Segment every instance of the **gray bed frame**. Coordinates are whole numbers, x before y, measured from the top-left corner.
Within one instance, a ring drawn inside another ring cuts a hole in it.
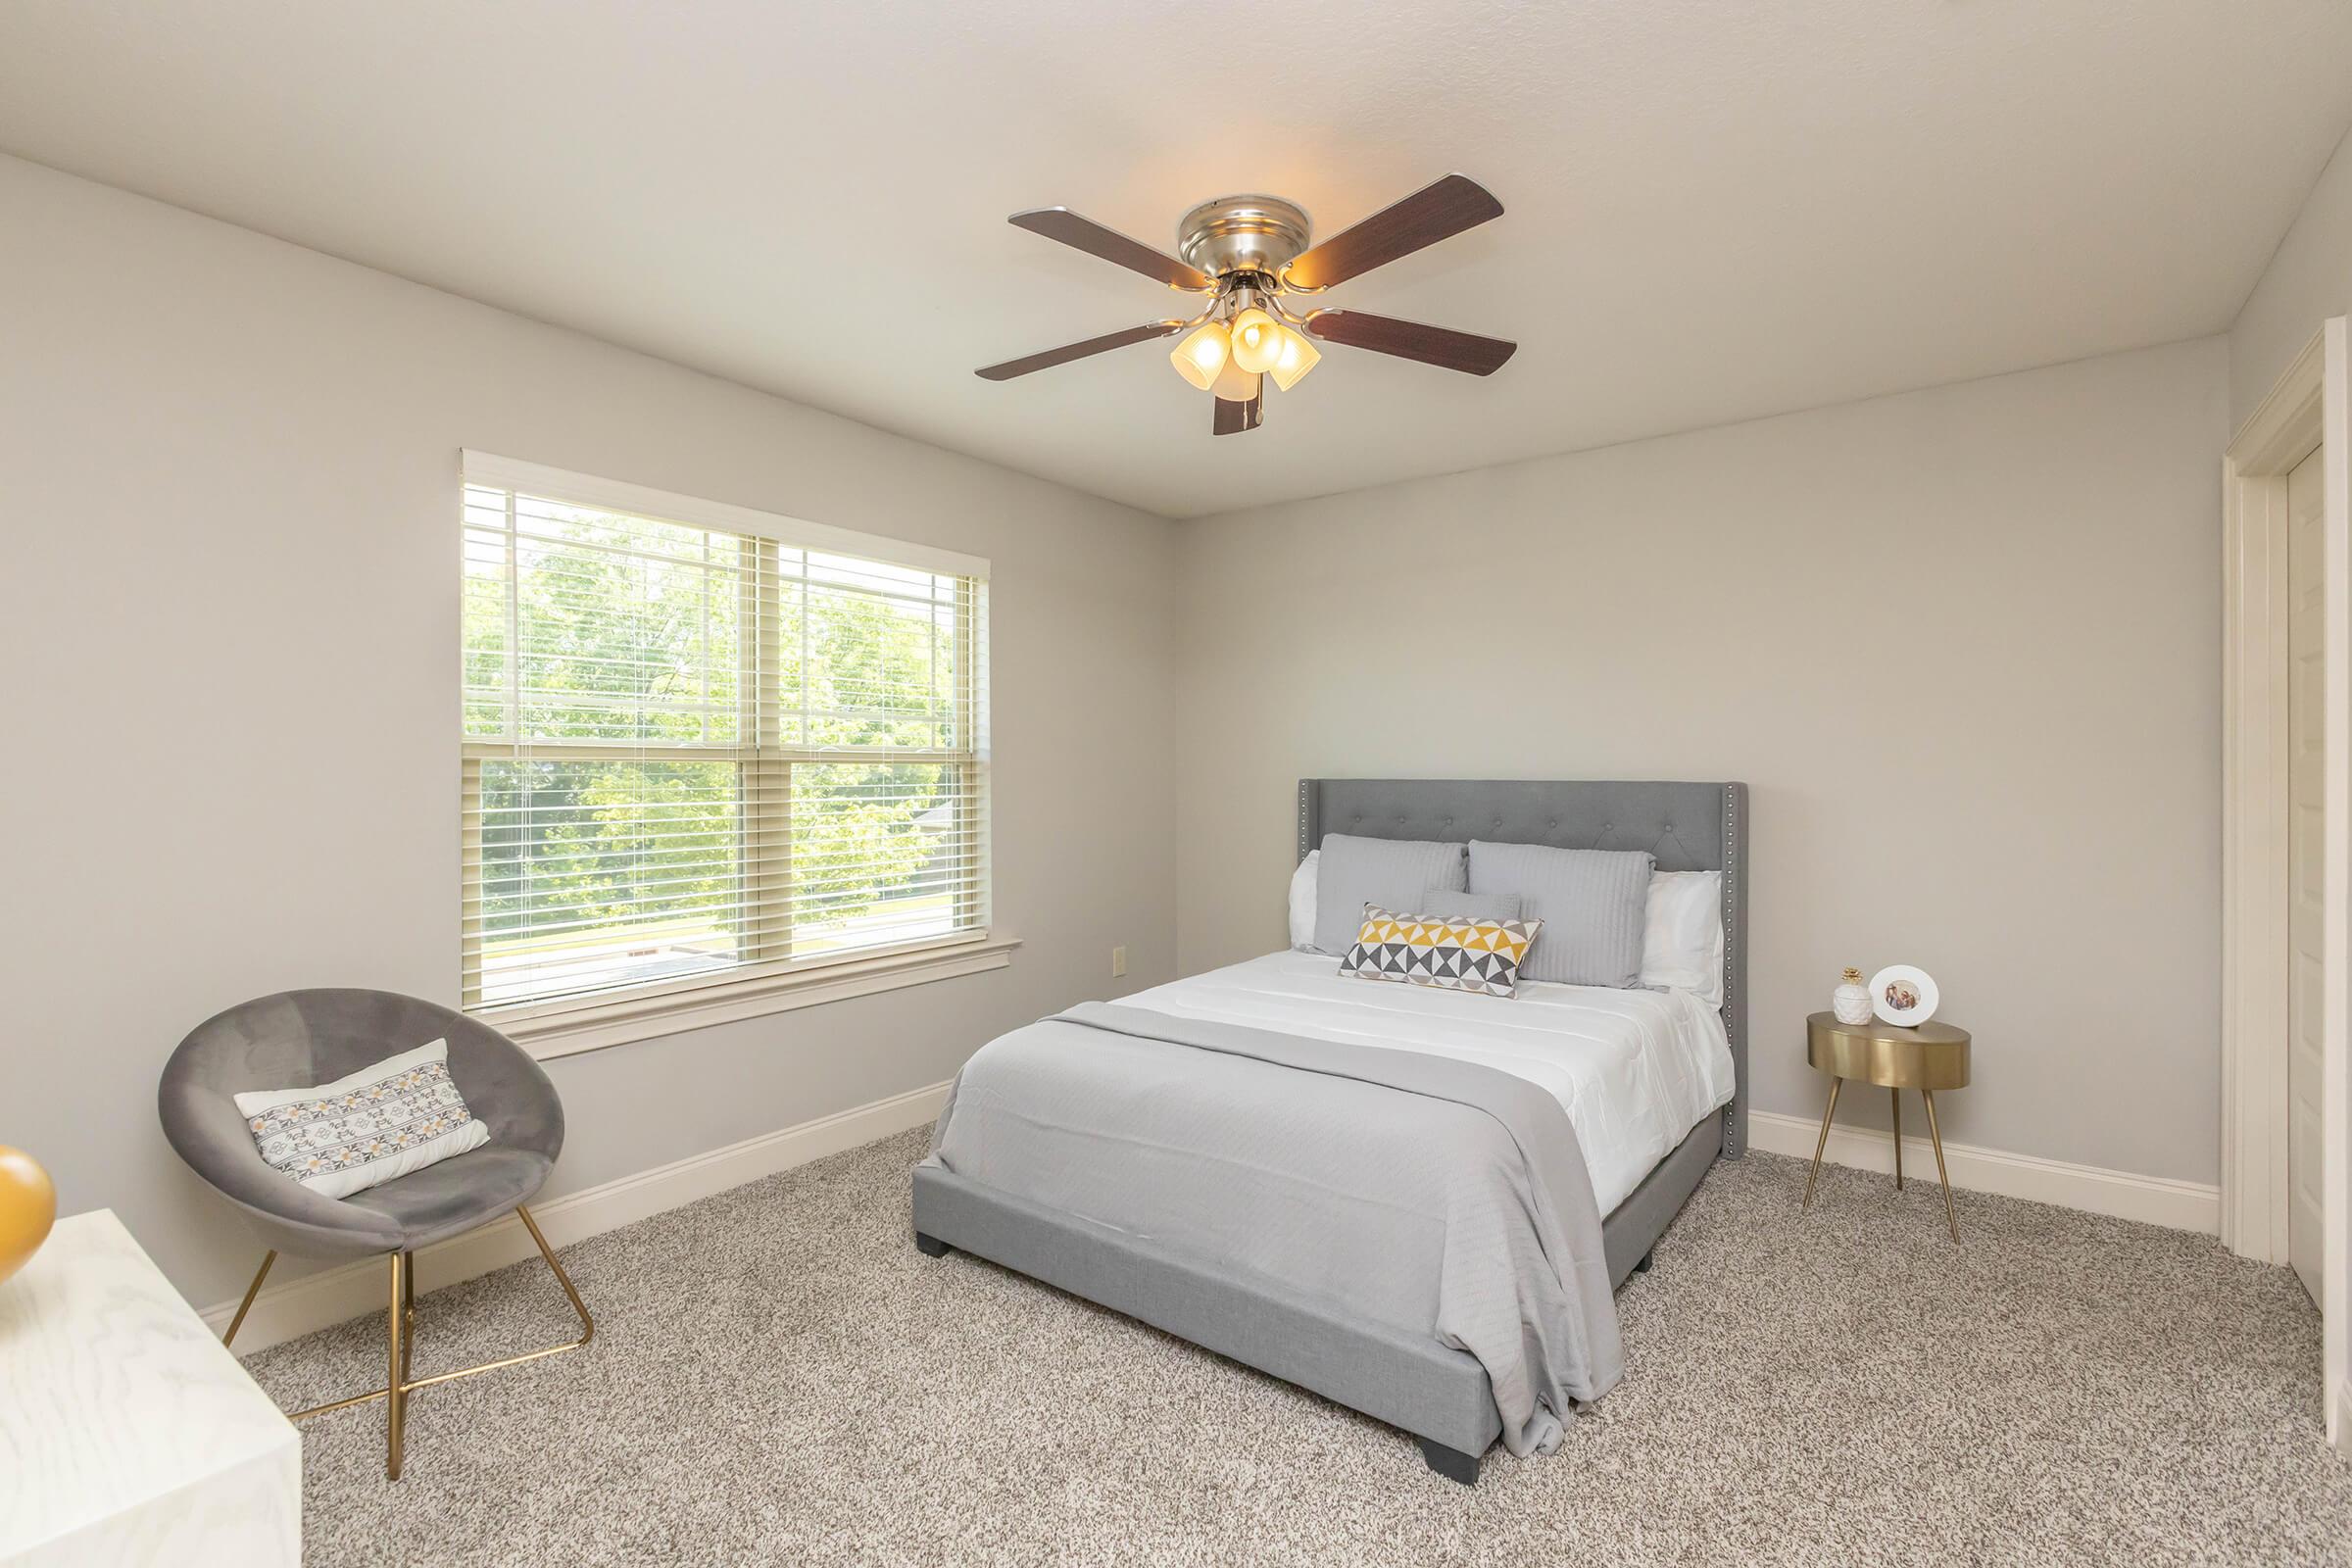
[[[1487,1375],[1475,1358],[1426,1336],[1407,1335],[1267,1282],[1236,1282],[1154,1246],[927,1166],[912,1176],[915,1242],[929,1255],[961,1250],[1130,1316],[1413,1434],[1433,1470],[1470,1484],[1501,1427]],[[1473,838],[1572,848],[1648,850],[1660,870],[1722,870],[1726,934],[1723,1013],[1735,1065],[1736,1099],[1696,1126],[1603,1221],[1604,1251],[1613,1284],[1648,1268],[1653,1246],[1718,1157],[1740,1157],[1746,1150],[1748,1075],[1746,1013],[1747,790],[1741,783],[1307,779],[1298,783],[1298,856],[1300,859],[1330,832],[1380,838],[1465,842]]]

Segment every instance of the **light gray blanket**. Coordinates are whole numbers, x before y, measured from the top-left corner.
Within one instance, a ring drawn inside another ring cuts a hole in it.
[[[1551,1450],[1579,1401],[1595,1400],[1622,1377],[1622,1348],[1588,1167],[1566,1110],[1543,1088],[1496,1069],[1452,1058],[1296,1036],[1106,1004],[1086,1004],[992,1041],[962,1068],[935,1133],[930,1160],[965,1178],[1140,1238],[1239,1276],[1247,1270],[1472,1354],[1490,1374],[1506,1445],[1515,1453]]]

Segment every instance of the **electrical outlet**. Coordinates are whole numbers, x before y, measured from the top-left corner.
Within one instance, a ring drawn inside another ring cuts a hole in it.
[[[1123,978],[1127,972],[1127,948],[1122,945],[1113,948],[1111,956],[1111,974],[1113,978]]]

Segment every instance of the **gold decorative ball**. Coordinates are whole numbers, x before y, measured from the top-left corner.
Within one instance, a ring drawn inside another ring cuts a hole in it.
[[[0,1282],[4,1282],[26,1263],[48,1236],[56,1215],[56,1191],[46,1171],[24,1152],[0,1145]]]

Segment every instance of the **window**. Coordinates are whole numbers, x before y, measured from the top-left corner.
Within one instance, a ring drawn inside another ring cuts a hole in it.
[[[856,954],[974,937],[987,929],[986,564],[977,561],[468,454],[464,494],[463,986],[467,1008],[493,1008],[776,972]]]

